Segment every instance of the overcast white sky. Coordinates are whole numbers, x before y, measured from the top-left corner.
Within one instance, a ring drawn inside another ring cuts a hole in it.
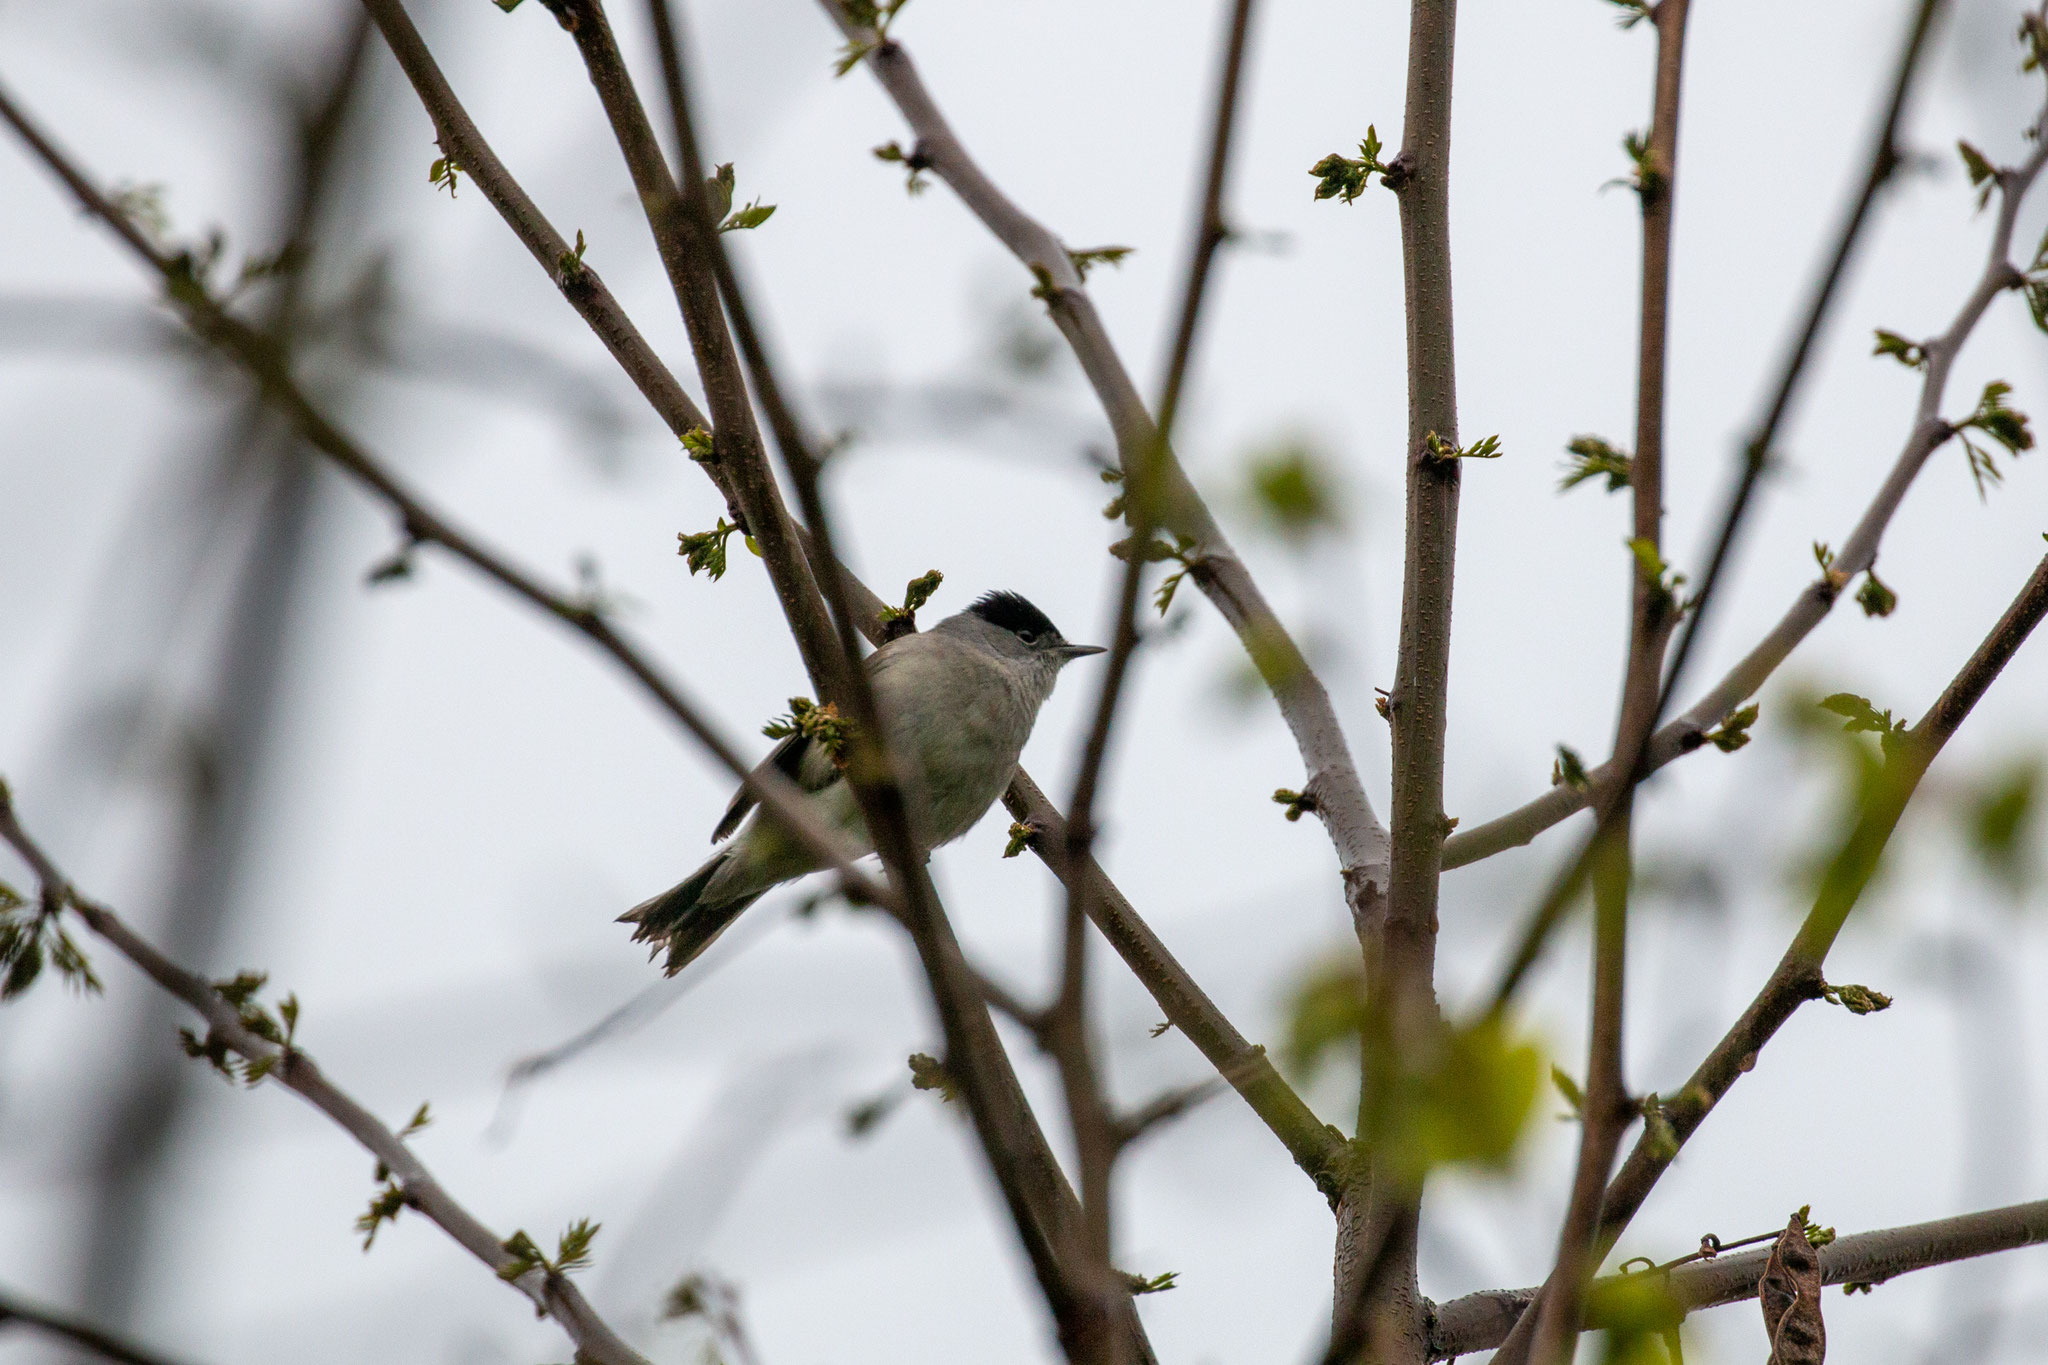
[[[860,1143],[843,1133],[848,1106],[905,1085],[904,1057],[935,1039],[905,943],[838,908],[792,923],[793,892],[765,902],[646,1025],[499,1105],[508,1065],[579,1030],[657,979],[612,917],[694,866],[731,785],[605,665],[553,626],[430,554],[414,582],[369,593],[361,576],[395,541],[381,510],[324,475],[258,832],[214,970],[261,965],[305,1003],[301,1038],[339,1080],[392,1120],[434,1102],[421,1153],[487,1223],[549,1235],[578,1215],[602,1220],[591,1293],[660,1362],[694,1360],[695,1338],[649,1321],[662,1290],[692,1268],[735,1280],[763,1364],[1052,1360],[1055,1347],[976,1154],[955,1114],[916,1094]],[[1077,640],[1105,635],[1116,566],[1084,447],[1106,437],[1071,364],[1019,382],[994,359],[1005,329],[1034,328],[1025,278],[941,186],[915,199],[868,151],[904,129],[866,73],[831,79],[836,33],[802,0],[692,5],[709,150],[778,213],[741,245],[785,355],[818,422],[862,427],[832,486],[854,564],[881,591],[937,566],[944,612],[991,586],[1023,590]],[[1652,39],[1594,0],[1467,0],[1459,25],[1453,197],[1462,431],[1500,434],[1506,458],[1466,471],[1446,805],[1470,826],[1542,790],[1556,743],[1603,753],[1619,676],[1627,573],[1622,502],[1553,490],[1566,440],[1631,432],[1638,228],[1619,137],[1646,122]],[[353,429],[465,521],[563,581],[586,552],[636,605],[627,622],[746,741],[804,680],[757,564],[738,550],[724,582],[688,578],[672,547],[722,508],[475,191],[435,192],[429,124],[381,47],[326,291],[385,253],[399,302],[386,335],[401,363],[347,389]],[[1399,592],[1403,394],[1398,233],[1390,195],[1316,205],[1306,167],[1376,128],[1399,146],[1405,8],[1315,1],[1261,8],[1231,203],[1269,241],[1226,257],[1204,333],[1181,450],[1290,624],[1319,645],[1371,792],[1384,808],[1387,747],[1370,699],[1391,670]],[[157,759],[88,778],[110,707],[153,696],[171,722],[221,628],[217,612],[172,613],[160,559],[230,394],[185,363],[93,349],[48,320],[146,299],[146,282],[10,139],[0,148],[0,770],[84,885],[151,924],[172,836]],[[2041,918],[2001,901],[1931,813],[1829,966],[1898,997],[1886,1015],[1802,1012],[1686,1152],[1623,1248],[1659,1257],[1777,1226],[1802,1202],[1845,1233],[2040,1195],[2042,972]],[[1826,828],[1830,769],[1784,736],[1798,690],[1852,688],[1916,716],[1989,627],[2039,555],[2048,509],[2038,454],[1982,503],[1952,448],[1925,470],[1883,548],[1893,617],[1838,611],[1766,692],[1758,745],[1688,758],[1651,784],[1642,842],[1660,868],[1714,867],[1720,898],[1646,902],[1631,983],[1630,1077],[1671,1090],[1763,979],[1802,907],[1785,867]],[[1735,453],[1846,194],[1906,17],[1901,2],[1695,5],[1680,153],[1667,489],[1673,559],[1694,574]],[[365,1257],[348,1227],[370,1194],[370,1161],[289,1094],[206,1085],[156,1222],[136,1334],[199,1362],[559,1359],[562,1339],[422,1220],[404,1219]],[[1180,273],[1221,6],[1052,0],[1003,7],[918,0],[896,29],[983,166],[1071,244],[1138,248],[1091,289],[1140,381],[1155,382]],[[1144,656],[1111,768],[1103,854],[1120,885],[1249,1035],[1277,1041],[1288,984],[1348,937],[1328,842],[1266,799],[1300,770],[1271,706],[1229,701],[1235,644],[1192,593],[1183,630]],[[1959,136],[2011,160],[2040,87],[2015,73],[2014,3],[1968,0],[1943,35],[1909,131],[1930,165],[1884,202],[1694,672],[1696,689],[1745,649],[1812,574],[1811,541],[1841,540],[1906,436],[1917,379],[1867,355],[1869,330],[1939,331],[1980,272],[1986,231],[1950,149]],[[0,3],[0,77],[106,182],[158,183],[181,231],[222,223],[238,249],[268,246],[276,149],[241,70],[258,59],[317,69],[348,5]],[[1300,1358],[1324,1330],[1331,1223],[1321,1200],[1247,1110],[1226,1097],[1151,1139],[1121,1169],[1123,1263],[1181,1281],[1143,1306],[1162,1360],[1220,1365]],[[411,7],[486,135],[682,373],[688,348],[572,46],[540,7],[426,0]],[[104,1001],[44,989],[0,1014],[0,1286],[76,1303],[85,1149],[144,987],[103,953]],[[1542,1120],[1517,1179],[1447,1179],[1433,1199],[1423,1289],[1436,1297],[1537,1279],[1548,1262],[1574,1130]],[[1826,1299],[1839,1359],[1919,1361],[1975,1295],[2017,1304],[1996,1347],[2022,1359],[2048,1328],[2048,1252]],[[994,972],[1035,988],[1051,959],[1052,880],[1033,860],[1000,861],[1000,815],[934,862],[962,936]],[[1353,535],[1302,557],[1260,533],[1239,492],[1246,452],[1298,434],[1340,469]],[[1445,881],[1441,990],[1460,1002],[1571,838],[1562,832]],[[457,327],[521,341],[582,375],[626,423],[609,460],[588,423],[520,381],[493,393],[420,375],[455,356]],[[1937,798],[2048,742],[2048,644],[2037,642],[2005,674],[1936,770]],[[1105,953],[1099,1015],[1117,1094],[1134,1103],[1203,1063]],[[1949,390],[1952,417],[1995,377],[2031,412],[2048,396],[2039,335],[2012,297],[1985,319]],[[1568,939],[1530,997],[1527,1023],[1579,1072],[1584,943]],[[1063,798],[1094,676],[1076,670],[1042,716],[1026,765]],[[1022,384],[1024,418],[976,425],[933,416],[935,391]],[[1753,1307],[1696,1319],[1702,1359],[1755,1356]],[[234,544],[200,555],[202,589],[230,570]],[[617,5],[624,41],[646,58],[638,5]],[[0,1332],[3,1365],[48,1358]],[[1335,1118],[1346,1099],[1331,1077],[1311,1094]]]

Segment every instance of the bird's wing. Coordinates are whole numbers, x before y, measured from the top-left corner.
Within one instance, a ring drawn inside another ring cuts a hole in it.
[[[755,770],[762,773],[773,766],[808,793],[822,790],[841,778],[841,772],[821,751],[818,756],[826,761],[805,762],[813,747],[810,737],[800,733],[794,733],[781,740]],[[735,795],[712,834],[712,842],[717,843],[731,836],[757,801],[750,790],[743,786]]]

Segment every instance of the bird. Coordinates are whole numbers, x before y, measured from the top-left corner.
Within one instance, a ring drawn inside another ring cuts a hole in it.
[[[1066,664],[1105,651],[1101,646],[1069,644],[1044,613],[1016,591],[992,591],[930,629],[889,640],[865,660],[918,843],[926,851],[956,841],[977,824],[1008,786],[1041,708]],[[712,843],[725,845],[682,882],[620,916],[655,956],[666,950],[665,972],[672,977],[697,957],[752,904],[770,890],[824,867],[826,863],[789,833],[742,786],[712,832]],[[782,738],[755,771],[778,770],[796,784],[824,824],[843,833],[862,854],[874,851],[857,800],[828,744],[799,726]]]

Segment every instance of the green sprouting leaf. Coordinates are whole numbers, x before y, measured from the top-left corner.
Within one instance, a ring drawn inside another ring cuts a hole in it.
[[[547,1258],[536,1242],[523,1230],[517,1230],[501,1243],[501,1248],[511,1259],[497,1270],[498,1277],[508,1282],[516,1281],[529,1272],[547,1267]]]
[[[1872,355],[1890,355],[1909,368],[1920,369],[1925,367],[1927,359],[1925,345],[1908,340],[1899,334],[1885,329],[1875,329],[1876,343]]]
[[[1967,141],[1958,141],[1957,147],[1966,169],[1972,187],[1979,189],[1978,206],[1980,210],[1988,204],[1989,197],[1997,185],[1998,172],[1995,166],[1977,149]]]
[[[1341,500],[1329,461],[1305,442],[1291,441],[1259,451],[1248,457],[1246,468],[1248,502],[1277,534],[1298,546],[1323,533],[1341,530],[1344,524]]]
[[[1979,433],[2014,457],[2031,449],[2035,443],[2027,416],[2007,404],[2005,400],[2012,391],[2010,384],[2003,381],[1992,381],[1986,385],[1976,409],[1952,430],[1965,449],[1969,467],[1981,499],[1985,496],[1987,485],[2001,482],[2002,474],[1988,448],[1972,439],[1971,432]]]
[[[1624,542],[1637,562],[1639,572],[1650,586],[1654,595],[1656,611],[1663,617],[1680,615],[1690,606],[1680,598],[1679,591],[1686,580],[1684,575],[1673,573],[1652,542],[1637,537]]]
[[[1581,756],[1568,746],[1560,744],[1556,746],[1556,756],[1551,777],[1552,785],[1565,785],[1577,790],[1586,790],[1590,784],[1588,773]]]
[[[1411,1181],[1419,1181],[1430,1169],[1455,1163],[1502,1170],[1511,1163],[1547,1068],[1537,1047],[1511,1036],[1502,1020],[1490,1016],[1468,1027],[1444,1027],[1425,1058],[1382,1056],[1363,1104],[1366,1139]]]
[[[694,576],[701,571],[714,581],[723,577],[727,568],[727,540],[740,527],[720,517],[712,530],[696,533],[678,533],[679,546],[678,554],[685,557],[689,573]]]
[[[2048,69],[2048,21],[2032,10],[2022,14],[2019,29],[2019,38],[2026,51],[2021,70],[2025,72]]]
[[[424,1129],[432,1122],[429,1103],[423,1102],[408,1121],[406,1125],[398,1131],[397,1136],[401,1141],[408,1139]]]
[[[882,607],[880,613],[882,621],[886,624],[902,621],[914,621],[917,610],[927,603],[943,582],[943,574],[935,569],[908,581],[902,607]]]
[[[1652,11],[1649,0],[1606,0],[1620,12],[1617,17],[1617,26],[1624,30],[1631,29],[1641,22],[1652,17]]]
[[[1861,1016],[1881,1011],[1890,1007],[1893,1002],[1889,995],[1864,986],[1852,984],[1835,985],[1826,983],[1822,988],[1822,998],[1829,1003],[1840,1005],[1855,1015]]]
[[[1379,174],[1383,185],[1388,183],[1389,167],[1379,159],[1382,147],[1374,125],[1369,125],[1365,139],[1360,144],[1358,158],[1347,158],[1335,152],[1318,161],[1309,171],[1319,182],[1314,194],[1316,201],[1335,198],[1348,205],[1353,202],[1369,187],[1373,174]]]
[[[404,1191],[397,1182],[386,1180],[373,1196],[366,1211],[355,1220],[354,1229],[363,1235],[363,1251],[369,1252],[378,1232],[385,1223],[394,1222],[409,1202]]]
[[[807,697],[790,697],[788,712],[764,725],[762,733],[768,738],[779,739],[800,733],[820,745],[835,761],[843,765],[846,751],[854,731],[854,722],[841,716],[835,703],[819,705]]]
[[[2043,843],[2027,834],[2040,803],[2043,769],[2039,759],[2026,759],[1994,774],[1984,785],[1968,793],[1960,811],[1968,844],[1989,875],[2016,894],[2032,884],[2038,876]]]
[[[1176,1287],[1178,1272],[1168,1271],[1153,1277],[1147,1278],[1135,1275],[1127,1275],[1125,1279],[1129,1289],[1134,1296],[1168,1291]]]
[[[1013,822],[1008,828],[1006,845],[1001,856],[1006,859],[1017,857],[1027,849],[1038,831],[1032,824],[1025,822]]]
[[[159,183],[141,184],[122,182],[110,191],[108,197],[117,211],[153,242],[161,243],[168,237],[171,227],[170,216],[165,206],[165,186]]]
[[[843,7],[847,17],[855,26],[867,30],[872,36],[849,40],[835,65],[835,74],[843,77],[871,53],[879,49],[886,40],[889,27],[907,0],[845,0]]]
[[[1680,1145],[1676,1132],[1658,1095],[1652,1093],[1642,1097],[1639,1107],[1644,1122],[1649,1154],[1667,1162],[1677,1155]]]
[[[567,282],[575,279],[581,275],[584,267],[584,258],[587,247],[584,232],[579,228],[576,233],[575,243],[573,249],[562,253],[557,259],[557,274],[562,281]]]
[[[1868,732],[1878,734],[1881,738],[1904,734],[1907,722],[1902,719],[1895,719],[1889,709],[1879,712],[1868,699],[1852,693],[1840,692],[1825,697],[1818,703],[1821,708],[1844,718],[1844,731],[1848,733]]]
[[[1117,267],[1136,249],[1128,246],[1106,246],[1076,250],[1068,249],[1067,254],[1077,274],[1085,281],[1090,269],[1097,264],[1102,264]]]
[[[892,141],[874,148],[873,155],[880,161],[904,165],[907,171],[906,189],[910,195],[915,196],[923,192],[929,184],[923,178],[924,172],[930,168],[930,162],[916,146],[907,152],[897,141]]]
[[[27,991],[39,976],[45,963],[45,955],[40,935],[30,935],[11,955],[7,963],[4,977],[0,977],[0,1001],[11,999]]]
[[[1284,816],[1288,822],[1298,822],[1304,814],[1315,811],[1317,807],[1314,795],[1283,788],[1274,790],[1272,801],[1285,807]]]
[[[1584,1112],[1584,1093],[1582,1087],[1565,1071],[1553,1064],[1550,1069],[1550,1076],[1553,1084],[1569,1108],[1571,1118],[1582,1120]]]
[[[430,168],[430,183],[437,188],[445,188],[452,198],[456,197],[461,168],[453,156],[445,153],[432,162]]]
[[[1346,1040],[1358,1038],[1366,1025],[1367,1013],[1364,976],[1355,954],[1336,956],[1312,970],[1294,989],[1286,1013],[1289,1028],[1282,1055],[1290,1071],[1303,1078],[1313,1073],[1325,1057]]]
[[[1732,753],[1747,745],[1751,737],[1749,730],[1760,714],[1759,704],[1753,702],[1730,714],[1718,728],[1705,732],[1701,740],[1712,744],[1723,753]]]
[[[718,223],[730,213],[736,186],[736,171],[733,163],[721,163],[715,169],[714,173],[706,178],[704,183],[709,209],[708,216],[713,223]]]
[[[1181,564],[1183,568],[1163,578],[1155,591],[1154,600],[1160,615],[1165,615],[1186,575],[1200,563],[1196,540],[1184,535],[1175,535],[1171,541],[1157,535],[1142,546],[1134,547],[1130,537],[1110,545],[1110,553],[1115,557],[1128,562],[1134,554],[1144,563],[1154,563],[1172,560]]]
[[[1897,594],[1879,579],[1874,570],[1866,571],[1865,581],[1857,592],[1856,600],[1868,617],[1888,617],[1897,606]]]
[[[1631,174],[1606,182],[1601,188],[1621,187],[1630,189],[1643,196],[1653,196],[1661,192],[1664,184],[1663,174],[1658,167],[1654,152],[1645,135],[1639,132],[1632,131],[1624,135],[1622,145],[1631,162]]]
[[[582,1217],[565,1229],[558,1240],[557,1253],[549,1268],[556,1273],[563,1274],[586,1267],[591,1263],[590,1248],[601,1225]]]
[[[1566,472],[1559,482],[1559,491],[1565,491],[1591,479],[1603,477],[1607,480],[1607,492],[1617,492],[1629,486],[1633,458],[1602,438],[1590,435],[1581,435],[1573,439],[1566,448],[1571,457],[1564,466]]]
[[[1490,435],[1462,448],[1431,430],[1424,437],[1425,458],[1441,463],[1462,459],[1492,459],[1501,457],[1499,436]]]
[[[750,230],[758,227],[775,213],[777,205],[763,205],[757,200],[751,202],[745,207],[730,214],[717,228],[721,233],[733,231]]]
[[[715,460],[715,449],[712,433],[700,425],[685,432],[681,438],[681,443],[686,454],[692,461],[709,464]]]
[[[927,1054],[915,1053],[908,1060],[913,1088],[922,1091],[938,1091],[943,1102],[952,1103],[960,1096],[957,1082],[941,1062]]]

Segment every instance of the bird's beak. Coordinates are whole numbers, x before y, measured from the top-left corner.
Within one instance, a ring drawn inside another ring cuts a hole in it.
[[[1065,644],[1058,647],[1058,653],[1063,662],[1079,658],[1108,652],[1104,646]]]

